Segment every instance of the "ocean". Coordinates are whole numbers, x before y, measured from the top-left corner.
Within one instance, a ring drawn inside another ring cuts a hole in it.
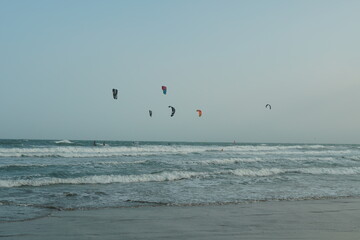
[[[360,145],[303,144],[233,143],[170,142],[146,142],[100,141],[94,146],[93,141],[59,140],[0,140],[0,222],[21,221],[46,216],[56,211],[66,211],[105,208],[122,208],[148,206],[190,206],[236,204],[250,203],[260,201],[286,201],[314,199],[360,197]]]

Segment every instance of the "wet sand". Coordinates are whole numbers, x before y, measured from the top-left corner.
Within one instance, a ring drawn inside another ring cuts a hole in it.
[[[262,202],[232,205],[179,207],[172,206],[106,209],[95,210],[54,212],[51,216],[28,221],[0,223],[0,239],[24,239],[28,240],[51,239],[182,239],[297,239],[360,239],[360,199],[352,198],[343,199]]]

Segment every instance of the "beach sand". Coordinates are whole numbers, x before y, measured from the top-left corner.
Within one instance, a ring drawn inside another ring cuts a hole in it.
[[[238,204],[203,206],[181,206],[177,207],[171,206],[83,210],[55,212],[47,217],[25,221],[0,223],[0,239],[7,239],[76,239],[80,240],[85,239],[205,239],[289,239],[360,239],[360,199],[354,198],[345,198],[341,199],[261,202]]]

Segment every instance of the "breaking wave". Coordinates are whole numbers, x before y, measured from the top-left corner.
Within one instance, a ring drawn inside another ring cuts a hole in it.
[[[149,156],[164,155],[168,154],[171,155],[186,154],[206,152],[206,148],[198,147],[160,146],[120,146],[116,147],[104,146],[84,147],[78,146],[59,146],[57,147],[45,147],[23,148],[4,148],[0,149],[0,157],[26,157],[49,158],[80,158],[103,157],[131,156]]]
[[[71,140],[58,140],[60,141],[55,141],[56,144],[73,144],[74,142],[69,141]]]
[[[0,170],[3,169],[15,169],[17,170],[22,169],[37,168],[56,167],[83,166],[91,166],[104,165],[111,166],[122,165],[143,164],[149,161],[147,160],[142,160],[144,161],[138,160],[140,161],[115,161],[95,162],[90,162],[70,163],[61,163],[41,164],[32,163],[24,164],[16,164],[0,165]]]
[[[170,155],[204,154],[209,155],[219,155],[224,156],[236,154],[241,155],[251,155],[255,154],[258,156],[277,155],[303,155],[307,156],[312,155],[316,156],[333,155],[349,155],[354,150],[345,149],[341,147],[337,148],[325,145],[233,145],[229,146],[213,145],[207,145],[203,146],[195,145],[133,145],[111,146],[107,145],[103,146],[80,146],[76,143],[68,140],[61,140],[55,141],[55,145],[50,146],[48,145],[43,146],[25,147],[0,148],[0,157],[26,157],[49,158],[80,158],[103,157],[132,156],[147,156]],[[216,165],[216,160],[212,163]]]
[[[5,180],[0,180],[0,187],[6,187],[35,186],[41,186],[63,184],[100,184],[123,183],[146,182],[156,182],[173,181],[193,178],[206,176],[208,173],[191,172],[175,171],[173,172],[165,172],[154,174],[130,175],[110,175],[90,176],[75,178],[39,178],[35,179]]]
[[[47,177],[31,179],[0,180],[0,187],[8,188],[10,187],[33,186],[41,186],[63,184],[100,184],[123,183],[150,182],[156,182],[175,181],[196,178],[201,178],[214,177],[224,175],[229,175],[249,177],[264,177],[285,174],[301,174],[324,175],[351,175],[360,174],[360,167],[348,168],[342,167],[344,168],[300,168],[290,169],[272,168],[250,169],[240,169],[212,172],[202,172],[180,171],[166,171],[152,174],[130,175],[103,175],[89,176],[74,178],[53,178]]]

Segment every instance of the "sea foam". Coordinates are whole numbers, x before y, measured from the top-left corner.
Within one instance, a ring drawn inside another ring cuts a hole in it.
[[[175,171],[173,172],[164,172],[153,174],[131,175],[108,175],[90,176],[74,178],[42,178],[28,179],[6,180],[0,180],[0,187],[4,187],[7,188],[11,187],[30,186],[43,186],[47,185],[70,184],[99,184],[122,183],[147,182],[156,182],[173,181],[193,178],[198,177],[203,177],[209,174],[208,173],[194,172]]]

